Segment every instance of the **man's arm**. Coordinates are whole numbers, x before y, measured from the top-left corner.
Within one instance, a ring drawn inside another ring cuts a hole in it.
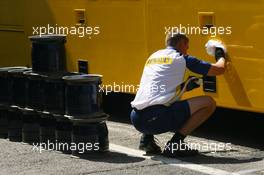
[[[191,71],[195,73],[203,75],[207,75],[212,65],[208,62],[195,58],[197,57],[189,56],[184,56],[186,63],[186,67]]]
[[[223,74],[225,71],[225,54],[222,48],[216,48],[215,55],[217,62],[213,64],[207,62],[188,55],[184,57],[186,61],[186,65],[188,69],[195,73],[203,75],[214,76]]]
[[[211,66],[207,74],[209,76],[215,76],[224,74],[225,70],[225,58],[221,57],[216,63],[212,64],[211,65]]]

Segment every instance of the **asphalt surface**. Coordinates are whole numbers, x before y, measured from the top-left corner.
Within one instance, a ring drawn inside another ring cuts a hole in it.
[[[108,121],[109,135],[111,146],[111,152],[106,154],[97,154],[85,155],[78,158],[67,154],[51,150],[45,150],[41,152],[31,145],[15,142],[11,142],[7,139],[0,139],[0,174],[52,174],[110,174],[153,174],[206,174],[253,174],[264,175],[264,156],[263,145],[259,144],[259,138],[256,137],[257,143],[245,140],[251,144],[239,144],[239,139],[231,143],[233,136],[227,136],[228,132],[224,132],[224,138],[216,134],[215,130],[209,128],[214,128],[214,121],[206,126],[202,126],[193,136],[190,136],[186,139],[188,143],[194,143],[200,146],[200,155],[195,157],[185,158],[171,159],[160,156],[146,155],[137,149],[140,135],[130,124],[111,121]],[[166,142],[172,136],[172,132],[156,136],[160,145],[164,146]],[[209,147],[208,145],[218,145],[221,144],[228,144],[228,149],[214,146]],[[214,134],[216,139],[211,139]]]

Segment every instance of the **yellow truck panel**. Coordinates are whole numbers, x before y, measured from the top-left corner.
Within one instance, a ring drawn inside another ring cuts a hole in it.
[[[212,96],[216,99],[218,106],[264,113],[264,47],[263,43],[264,37],[264,0],[240,1],[229,1],[225,0],[213,3],[207,0],[138,0],[23,0],[1,0],[0,5],[0,48],[1,66],[22,65],[30,65],[30,43],[27,37],[33,34],[33,27],[50,25],[55,26],[100,26],[100,33],[90,38],[73,35],[67,35],[67,66],[69,71],[77,71],[77,60],[88,60],[90,72],[104,75],[104,84],[121,84],[138,85],[146,59],[151,53],[164,47],[165,28],[181,25],[186,26],[201,26],[206,25],[231,27],[232,34],[215,36],[224,41],[228,49],[228,61],[227,70],[224,76],[217,77],[217,93],[203,92],[202,88],[186,93],[185,98],[204,94]],[[211,36],[202,34],[188,35],[190,39],[190,54],[214,63],[214,58],[207,55],[204,46]],[[79,25],[78,18],[84,18],[85,22]]]

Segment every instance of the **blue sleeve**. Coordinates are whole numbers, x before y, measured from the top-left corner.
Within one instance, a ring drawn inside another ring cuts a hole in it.
[[[195,73],[203,75],[207,75],[211,66],[211,64],[205,61],[200,60],[192,56],[184,56],[186,63],[186,67],[191,71]]]

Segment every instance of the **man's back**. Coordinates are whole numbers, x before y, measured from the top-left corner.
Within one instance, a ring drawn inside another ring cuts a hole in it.
[[[140,83],[140,87],[134,100],[132,103],[132,107],[136,108],[139,110],[153,105],[160,104],[164,104],[171,100],[175,95],[177,86],[179,86],[183,81],[184,76],[186,68],[186,62],[183,56],[173,48],[168,48],[166,49],[160,50],[152,54],[148,59],[146,63]]]

